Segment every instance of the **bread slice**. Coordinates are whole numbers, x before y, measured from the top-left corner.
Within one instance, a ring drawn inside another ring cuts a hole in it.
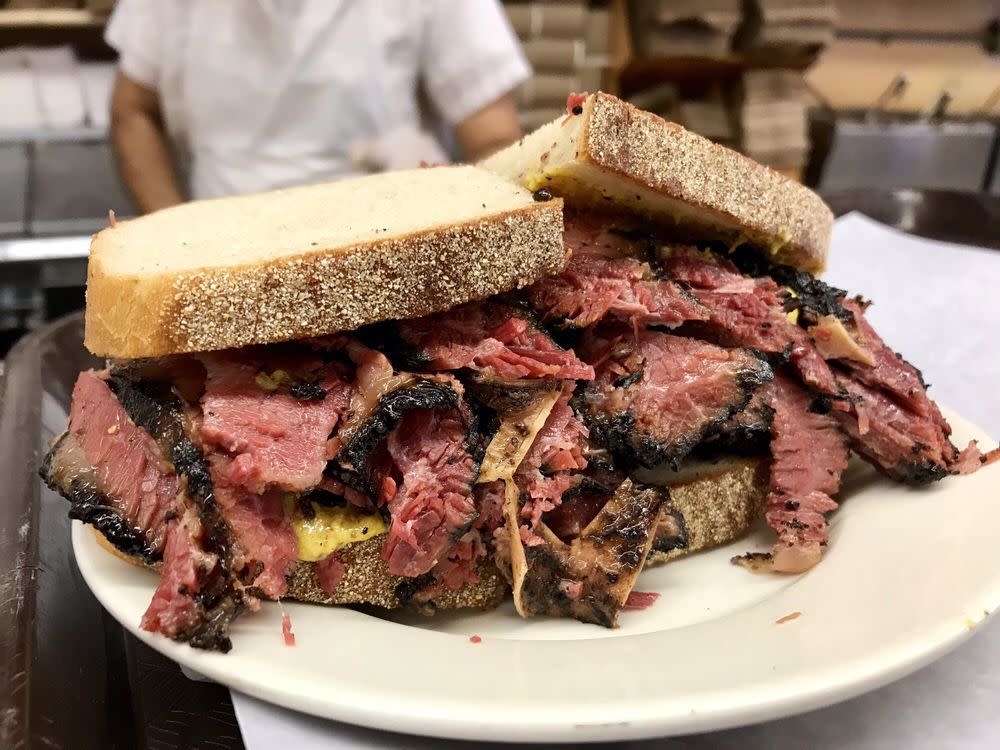
[[[688,462],[678,473],[669,468],[638,471],[637,478],[647,483],[664,485],[669,488],[673,507],[683,515],[688,538],[688,546],[666,552],[652,551],[647,559],[647,566],[662,563],[681,556],[727,544],[745,535],[755,521],[762,517],[768,489],[768,461],[762,458],[727,457],[713,462]]]
[[[375,537],[346,545],[336,552],[346,568],[344,577],[332,596],[322,589],[315,571],[316,563],[298,561],[292,572],[285,598],[310,603],[330,605],[365,604],[393,610],[401,606],[396,594],[396,586],[405,579],[390,573],[381,555],[384,537]],[[492,561],[483,559],[478,566],[479,581],[454,591],[446,591],[434,600],[435,609],[460,609],[465,608],[490,609],[499,605],[508,592],[508,586]],[[91,527],[99,545],[113,555],[133,565],[159,571],[163,563],[147,564],[141,557],[128,555],[117,548],[95,527]]]
[[[490,172],[467,166],[413,170],[253,195],[187,203],[106,228],[93,237],[88,275],[85,344],[97,356],[134,358],[271,343],[347,330],[382,320],[420,316],[520,287],[563,269],[566,259],[562,243],[562,201],[535,202],[530,192]]]
[[[678,473],[668,469],[639,471],[635,477],[641,481],[669,486],[673,506],[683,514],[688,538],[687,547],[666,552],[651,552],[646,561],[647,567],[732,542],[748,532],[753,522],[761,517],[767,493],[767,461],[759,458],[727,458],[714,462],[691,463]],[[337,553],[345,566],[345,575],[332,597],[323,590],[315,573],[315,563],[298,561],[293,570],[286,595],[287,599],[325,605],[365,604],[390,609],[400,607],[395,588],[404,579],[389,572],[381,554],[384,537],[378,536],[342,547]],[[491,559],[482,559],[478,567],[479,581],[455,591],[448,591],[434,600],[435,609],[493,609],[508,595],[509,586]],[[96,529],[92,528],[99,544],[110,553],[134,565],[159,569],[160,565],[149,566],[139,558],[123,554]]]
[[[342,547],[338,554],[345,566],[345,575],[332,596],[323,591],[315,572],[315,564],[299,561],[293,571],[286,597],[300,601],[327,605],[366,604],[392,610],[401,606],[396,594],[397,585],[407,579],[389,573],[387,566],[381,555],[384,538],[376,537]],[[454,591],[446,591],[434,600],[435,609],[458,609],[465,608],[490,609],[498,606],[508,592],[508,586],[491,560],[481,559],[478,567],[479,581]]]
[[[825,266],[833,219],[831,211],[817,195],[805,187],[748,158],[600,91],[586,98],[580,115],[560,117],[479,164],[534,191],[543,188],[566,199],[568,206],[626,209],[667,228],[677,239],[720,241],[734,247],[745,242],[768,251],[776,261],[815,273]]]

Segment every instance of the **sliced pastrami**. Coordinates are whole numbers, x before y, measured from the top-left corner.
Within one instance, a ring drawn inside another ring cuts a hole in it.
[[[741,455],[753,455],[766,452],[769,444],[774,411],[769,404],[766,386],[755,392],[745,408],[735,414],[723,424],[697,448],[700,453],[708,455],[736,454]]]
[[[832,498],[839,489],[842,472],[846,469],[849,455],[847,441],[832,415],[817,413],[813,408],[813,398],[802,386],[780,373],[769,388],[770,404],[774,411],[772,426],[770,489],[765,514],[768,523],[779,534],[769,564],[776,572],[799,573],[818,563],[828,538],[828,530],[825,515],[838,506]]]
[[[495,303],[471,303],[447,312],[399,323],[399,332],[405,342],[419,352],[431,371],[446,371],[464,369],[477,370],[492,378],[509,379],[535,378],[586,379],[593,377],[593,370],[578,359],[573,351],[561,348],[545,333],[532,324],[525,313],[512,306]]]
[[[672,281],[658,278],[648,261],[649,243],[631,240],[578,217],[567,217],[564,241],[567,250],[571,252],[571,259],[562,274],[542,280],[529,289],[529,296],[532,306],[544,320],[571,327],[590,326],[608,317],[628,322],[634,326],[645,325],[676,327],[687,321],[708,319],[708,312],[692,295]]]
[[[73,502],[76,515],[85,520],[100,520],[98,525],[105,529],[119,531],[112,538],[126,545],[128,555],[142,550],[142,556],[149,560],[158,559],[166,540],[166,517],[177,510],[180,483],[168,455],[154,438],[131,418],[102,375],[91,370],[80,374],[74,387],[67,434],[54,445],[52,457],[46,463],[49,482]],[[122,519],[119,525],[112,516]]]
[[[229,527],[234,541],[233,565],[247,585],[257,589],[267,598],[280,598],[287,590],[287,580],[298,557],[298,542],[285,511],[283,491],[271,489],[261,494],[231,484],[227,479],[231,474],[228,457],[215,454],[209,457],[213,480],[214,498],[218,511]]]
[[[191,507],[184,515],[170,520],[166,527],[167,540],[163,554],[163,565],[159,582],[151,601],[141,620],[143,630],[160,633],[176,640],[187,641],[194,647],[227,652],[232,648],[228,633],[229,624],[242,608],[242,595],[234,590],[225,559],[204,549],[212,546],[197,512]]]
[[[181,403],[163,382],[134,381],[118,374],[106,375],[86,371],[79,378],[71,407],[70,428],[54,445],[42,469],[46,480],[74,503],[69,516],[94,524],[117,549],[151,563],[162,560],[163,572],[160,584],[141,625],[200,648],[228,651],[231,646],[227,633],[230,620],[242,609],[244,598],[231,575],[232,542],[230,532],[212,500],[212,488],[205,460],[186,435]]]
[[[789,319],[785,308],[791,295],[769,278],[749,278],[742,275],[734,265],[711,254],[684,247],[673,247],[665,254],[662,261],[663,272],[668,277],[687,286],[709,311],[710,317],[708,324],[694,326],[693,330],[723,345],[747,347],[769,354],[787,356],[798,371],[800,378],[811,388],[831,396],[839,396],[833,373],[813,345],[805,331]]]
[[[472,496],[472,488],[479,466],[466,446],[470,428],[457,409],[446,411],[420,409],[406,413],[396,429],[389,434],[385,446],[389,459],[383,477],[378,500],[387,505],[392,519],[382,555],[391,573],[411,577],[426,573],[444,557],[453,544],[468,532],[477,515]]]
[[[338,458],[342,465],[359,473],[379,504],[387,507],[392,519],[383,550],[383,556],[393,574],[414,577],[424,574],[446,557],[452,546],[470,530],[478,514],[472,498],[472,488],[477,477],[481,455],[476,420],[463,401],[461,385],[456,380],[442,376],[438,378],[408,377],[393,390],[381,395],[367,419],[354,430],[351,440],[340,452]]]
[[[854,450],[890,477],[907,484],[920,485],[938,480],[951,473],[967,473],[990,460],[990,456],[982,454],[972,442],[962,453],[950,442],[951,428],[928,393],[919,371],[886,346],[864,316],[865,305],[857,298],[842,300],[843,307],[853,318],[850,322],[857,343],[869,356],[868,363],[849,358],[838,359],[838,382],[850,397],[849,408],[835,412],[840,424],[850,436]]]
[[[746,406],[754,392],[773,375],[768,363],[747,349],[727,349],[699,340],[646,330],[635,336],[629,331],[612,330],[590,336],[582,349],[587,360],[594,365],[597,376],[583,393],[581,409],[596,439],[628,466],[640,465],[650,467],[669,461],[676,463],[706,437]]]
[[[280,365],[239,353],[202,355],[207,372],[206,389],[201,401],[203,415],[200,426],[200,436],[204,446],[232,459],[215,469],[226,473],[218,478],[236,487],[259,493],[270,487],[301,492],[319,485],[326,462],[326,442],[349,405],[349,382],[339,367],[314,357],[287,357]]]
[[[589,431],[577,416],[570,405],[575,384],[566,383],[560,396],[553,406],[514,475],[514,480],[521,493],[521,504],[520,514],[532,534],[536,530],[543,515],[560,505],[564,493],[581,481],[577,473],[587,468],[586,450]]]

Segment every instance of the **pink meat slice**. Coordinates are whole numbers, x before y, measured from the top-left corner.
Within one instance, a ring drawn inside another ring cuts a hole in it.
[[[749,347],[770,354],[787,353],[803,381],[812,388],[830,395],[840,395],[833,372],[814,346],[804,330],[789,320],[783,308],[787,294],[770,278],[749,278],[744,276],[729,262],[706,257],[695,249],[676,247],[663,261],[663,270],[666,276],[686,285],[709,311],[713,339],[725,345]]]
[[[838,504],[831,498],[839,489],[842,472],[846,469],[849,455],[847,440],[832,415],[815,413],[811,408],[813,397],[798,384],[784,374],[778,374],[770,388],[770,404],[774,411],[772,426],[770,489],[765,514],[768,523],[778,533],[779,543],[775,555],[776,565],[785,549],[806,553],[793,557],[818,562],[821,547],[828,541],[828,529],[825,514],[835,509]]]
[[[440,411],[417,409],[407,413],[384,443],[392,466],[383,482],[380,500],[387,503],[391,516],[390,528],[382,553],[392,574],[413,577],[426,573],[443,558],[450,547],[470,529],[477,515],[472,496],[472,487],[477,471],[476,463],[465,447],[466,427],[458,411]]]
[[[844,299],[841,305],[853,315],[860,345],[869,351],[875,360],[873,365],[847,360],[838,362],[843,368],[837,375],[840,385],[851,397],[848,408],[837,412],[842,427],[851,437],[853,446],[858,453],[893,478],[912,484],[922,484],[942,478],[948,473],[959,474],[969,473],[1000,456],[997,451],[983,455],[973,440],[961,453],[950,441],[951,428],[929,395],[918,371],[887,346],[865,318],[865,305],[858,299]]]
[[[290,361],[281,365],[294,376],[302,372],[311,373],[328,396],[317,400],[299,400],[285,389],[267,390],[256,381],[262,364],[239,354],[213,354],[202,356],[207,372],[206,390],[201,402],[203,417],[200,427],[200,436],[205,446],[230,457],[231,461],[219,467],[219,478],[226,483],[258,493],[272,486],[291,491],[305,491],[319,484],[326,461],[326,443],[349,403],[349,384],[334,367],[322,367],[318,360]]]
[[[114,394],[98,372],[86,371],[79,375],[73,390],[69,422],[69,429],[75,437],[86,459],[95,470],[98,488],[114,505],[119,514],[130,524],[146,536],[152,549],[161,551],[166,541],[165,517],[177,504],[178,480],[171,465],[151,436],[132,422]]]
[[[159,581],[151,601],[141,620],[141,628],[151,632],[158,632],[172,638],[191,633],[201,622],[203,615],[196,603],[195,596],[199,593],[203,574],[214,567],[218,561],[216,557],[201,550],[196,541],[200,533],[200,525],[192,512],[183,517],[175,519],[166,524],[166,542],[163,552],[163,566]]]
[[[584,356],[595,366],[597,377],[585,394],[586,411],[593,427],[629,416],[631,422],[626,436],[609,429],[597,429],[597,434],[614,451],[634,454],[635,459],[647,466],[682,458],[700,441],[746,405],[754,391],[772,376],[770,367],[752,352],[745,349],[728,349],[704,341],[651,330],[641,331],[638,336],[612,329],[588,338],[583,347]]]
[[[547,320],[555,320],[576,327],[588,326],[610,317],[629,322],[634,326],[649,325],[676,327],[689,320],[708,320],[708,311],[693,297],[672,281],[657,278],[648,262],[641,259],[646,249],[637,242],[628,240],[605,229],[602,224],[575,216],[567,216],[563,242],[572,257],[563,273],[535,284],[529,291],[532,307]]]
[[[581,471],[587,467],[587,460],[584,454],[590,431],[578,418],[570,405],[575,383],[566,383],[560,396],[553,407],[515,474],[515,482],[522,494],[523,504],[520,511],[521,517],[527,521],[528,530],[533,533],[544,515],[559,506],[566,491],[576,484],[578,477],[573,473]]]
[[[258,587],[268,598],[280,598],[287,590],[287,579],[298,557],[298,540],[285,513],[282,490],[271,489],[261,494],[230,484],[227,478],[232,473],[228,470],[229,458],[216,454],[209,457],[213,486],[213,494],[220,513],[230,529],[238,548],[234,553],[234,567],[254,572],[250,577],[249,584]]]
[[[578,359],[572,350],[562,349],[546,334],[534,327],[511,307],[473,303],[439,314],[402,322],[398,325],[403,339],[429,360],[429,370],[436,371],[469,368],[500,379],[540,378],[585,379],[593,378],[593,369]]]

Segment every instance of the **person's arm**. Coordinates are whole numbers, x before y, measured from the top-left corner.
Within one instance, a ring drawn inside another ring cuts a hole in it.
[[[420,62],[420,75],[430,99],[444,120],[453,128],[464,161],[476,161],[516,141],[521,134],[513,93],[532,73],[499,0],[427,0],[419,5],[425,14]]]
[[[507,93],[456,124],[455,133],[464,161],[474,162],[486,157],[518,140],[522,134],[513,97]]]
[[[142,85],[119,72],[113,90],[111,105],[111,133],[120,173],[138,208],[145,213],[181,203],[183,200],[167,137],[163,125],[158,95],[155,90]]]

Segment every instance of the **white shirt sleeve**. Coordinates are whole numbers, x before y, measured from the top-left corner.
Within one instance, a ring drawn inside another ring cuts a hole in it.
[[[160,79],[163,31],[161,24],[165,20],[160,10],[160,0],[118,0],[106,28],[105,41],[119,53],[119,67],[126,76],[143,85],[155,89]]]
[[[451,124],[456,124],[512,90],[530,76],[531,70],[498,0],[434,0],[427,4],[426,26],[421,53],[421,72],[426,90],[443,117]]]

